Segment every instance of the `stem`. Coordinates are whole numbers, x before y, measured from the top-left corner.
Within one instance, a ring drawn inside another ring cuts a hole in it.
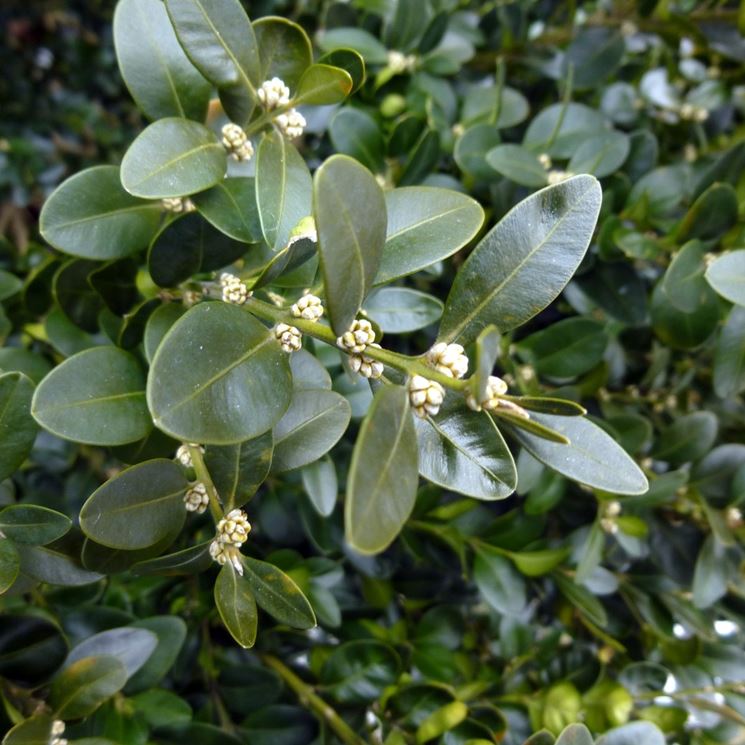
[[[217,492],[208,470],[207,471],[202,452],[199,446],[188,444],[188,448],[197,477],[205,485],[209,499],[210,510],[213,518],[216,524],[223,516],[223,512]]]
[[[390,367],[410,375],[420,375],[430,380],[436,381],[445,387],[458,391],[465,391],[468,385],[468,381],[455,379],[441,373],[425,364],[418,359],[387,350],[375,348],[368,345],[363,354]],[[287,311],[253,297],[249,297],[243,306],[257,316],[272,323],[285,323],[296,327],[303,333],[336,347],[336,336],[330,328],[321,323],[294,317]]]
[[[273,669],[292,690],[297,696],[301,704],[309,708],[320,720],[328,725],[345,745],[368,745],[365,741],[354,732],[332,707],[317,695],[310,686],[301,679],[278,659],[271,655],[264,655],[263,660],[267,666]]]

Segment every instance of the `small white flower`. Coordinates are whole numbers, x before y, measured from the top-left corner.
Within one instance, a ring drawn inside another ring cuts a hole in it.
[[[408,385],[410,403],[416,416],[423,419],[429,416],[433,416],[437,414],[444,399],[445,394],[445,390],[439,383],[430,380],[420,375],[415,375],[410,378]]]
[[[360,354],[364,352],[366,346],[375,342],[375,332],[370,322],[363,319],[355,319],[351,325],[348,331],[337,338],[337,346],[353,354]]]
[[[290,90],[280,78],[276,77],[271,79],[264,81],[257,92],[258,98],[266,110],[270,111],[280,106],[285,106],[289,104],[290,100]]]
[[[383,375],[384,369],[384,364],[362,353],[354,353],[349,356],[349,364],[352,371],[359,374],[363,377],[370,379],[378,379]],[[369,347],[380,349],[380,345],[372,342]]]
[[[696,107],[694,114],[694,120],[697,122],[702,123],[708,120],[709,116],[709,111],[702,107]]]
[[[252,295],[243,281],[236,276],[229,273],[223,273],[220,278],[222,290],[222,301],[239,305],[245,303],[246,299]]]
[[[413,55],[406,55],[399,51],[395,50],[389,50],[387,57],[387,65],[390,70],[396,74],[399,74],[404,72],[413,70],[416,65],[417,58]]]
[[[304,294],[297,302],[291,306],[291,311],[294,317],[300,318],[311,321],[316,321],[323,316],[324,310],[322,302],[320,298],[311,294]]]
[[[682,119],[687,120],[693,120],[695,117],[695,107],[690,103],[686,102],[681,105],[679,109],[679,114]]]
[[[275,122],[281,131],[290,139],[294,139],[301,136],[307,123],[302,114],[294,108],[276,117]]]
[[[600,525],[603,531],[607,533],[612,535],[617,533],[619,529],[617,524],[614,519],[610,518],[602,518],[600,521]]]
[[[193,463],[190,451],[188,446],[194,447],[199,449],[201,453],[204,453],[204,448],[200,445],[194,443],[188,444],[185,443],[180,445],[176,452],[176,459],[184,466],[188,468],[193,468]]]
[[[166,210],[173,213],[183,213],[195,211],[196,207],[192,201],[187,197],[182,198],[178,197],[174,198],[165,198],[161,200],[162,207]]]
[[[250,160],[254,153],[253,145],[242,128],[238,125],[233,123],[228,123],[222,127],[222,143],[230,156],[239,161],[246,161]]]
[[[730,506],[725,510],[725,519],[728,527],[733,530],[741,527],[743,520],[743,516],[742,512],[738,507]]]
[[[209,504],[209,498],[205,484],[201,482],[195,482],[186,492],[183,499],[187,511],[192,512],[196,512],[200,514],[204,513]]]
[[[450,377],[459,379],[465,376],[468,370],[469,362],[468,358],[464,353],[464,348],[459,344],[448,344],[444,342],[439,342],[432,347],[427,353],[426,358],[427,362],[439,372]]]
[[[560,183],[572,177],[574,173],[568,171],[560,170],[551,170],[548,174],[547,178],[549,186]]]
[[[275,326],[275,336],[280,343],[282,350],[289,353],[300,350],[302,346],[302,333],[295,327],[284,323],[280,323]]]
[[[217,532],[215,540],[223,544],[230,544],[239,547],[247,540],[248,535],[251,530],[251,526],[244,511],[240,509],[236,508],[227,513],[218,523],[216,527]]]
[[[507,393],[508,387],[505,381],[496,376],[489,376],[487,383],[485,397],[481,402],[477,402],[474,395],[469,392],[466,397],[466,403],[471,410],[479,411],[483,409],[490,410],[496,409],[500,404],[501,399],[499,397]]]
[[[52,724],[51,733],[52,735],[57,736],[63,734],[65,730],[65,722],[61,720],[54,720]]]
[[[612,518],[616,517],[621,514],[622,510],[622,506],[620,502],[616,500],[614,500],[605,504],[604,508],[604,512],[605,516]]]
[[[243,568],[240,556],[240,552],[237,546],[230,544],[226,544],[220,541],[216,538],[210,543],[209,552],[211,557],[221,566],[230,563],[239,575],[243,576]]]
[[[547,170],[551,169],[552,165],[552,159],[548,153],[542,153],[538,156],[538,160],[543,168]]]

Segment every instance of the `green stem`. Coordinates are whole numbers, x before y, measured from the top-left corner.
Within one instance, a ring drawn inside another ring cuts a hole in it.
[[[271,655],[264,655],[263,660],[265,664],[274,670],[297,696],[301,704],[308,707],[320,720],[328,725],[345,745],[368,745],[365,741],[354,732],[332,707],[317,695],[310,686],[301,679],[278,659]]]
[[[410,375],[419,375],[439,383],[444,387],[457,391],[466,391],[468,384],[466,380],[459,380],[440,373],[418,359],[387,350],[367,346],[364,352],[365,355],[401,372]],[[279,308],[254,297],[249,297],[244,305],[250,312],[266,321],[273,323],[285,323],[296,327],[303,333],[336,347],[336,336],[332,330],[324,324],[295,317],[285,309]]]
[[[213,518],[216,524],[223,516],[223,511],[218,494],[204,461],[203,454],[200,447],[189,444],[187,445],[198,480],[205,484],[209,500],[210,510]]]

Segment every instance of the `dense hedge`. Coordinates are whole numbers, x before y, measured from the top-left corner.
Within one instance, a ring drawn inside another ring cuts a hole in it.
[[[640,745],[738,743],[745,738],[743,521],[740,504],[745,498],[745,252],[743,242],[745,17],[736,3],[387,0],[287,3],[228,0],[4,3],[0,137],[0,723],[7,745],[196,743],[235,744]]]

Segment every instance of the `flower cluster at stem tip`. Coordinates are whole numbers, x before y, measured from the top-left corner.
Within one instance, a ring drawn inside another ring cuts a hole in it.
[[[289,353],[299,351],[302,346],[302,334],[298,328],[285,323],[280,323],[275,326],[274,330],[275,336],[279,342],[282,350]]]
[[[324,309],[321,299],[313,294],[307,293],[302,296],[296,303],[291,306],[291,312],[294,317],[310,321],[317,321],[324,315]]]
[[[381,377],[384,371],[384,364],[365,354],[365,350],[369,347],[380,349],[380,345],[375,342],[376,335],[371,323],[364,319],[355,319],[347,331],[337,338],[337,346],[349,353],[349,364],[352,371],[361,375],[366,378],[377,379]]]
[[[248,289],[245,283],[236,276],[226,272],[220,275],[220,282],[222,290],[222,301],[230,303],[240,305],[244,303],[252,294]]]
[[[283,108],[289,105],[291,99],[290,90],[280,78],[276,77],[263,82],[256,93],[265,111],[270,112],[281,107]],[[307,123],[304,117],[294,107],[277,115],[274,120],[276,125],[284,135],[290,139],[294,139],[301,136]]]
[[[49,745],[68,745],[68,739],[61,737],[65,730],[65,722],[61,720],[55,719],[52,724],[50,734]]]
[[[433,416],[437,414],[444,399],[445,393],[443,386],[420,375],[415,375],[410,378],[408,385],[409,395],[409,400],[415,415],[420,418],[424,419],[428,416]]]
[[[218,564],[223,565],[229,562],[239,574],[243,576],[243,568],[240,557],[240,548],[247,539],[251,526],[244,511],[236,508],[227,513],[216,525],[216,535],[209,548],[210,555]]]
[[[448,344],[444,342],[439,342],[432,347],[426,354],[426,360],[429,365],[439,372],[449,377],[459,379],[464,377],[468,371],[469,363],[469,358],[465,355],[463,346],[459,344]]]
[[[229,155],[239,161],[246,161],[250,160],[254,153],[254,148],[245,131],[238,125],[234,123],[227,123],[222,128],[222,143]]]
[[[209,498],[206,485],[202,482],[194,482],[186,492],[183,498],[186,510],[190,512],[194,512],[201,514],[205,512],[209,504]]]

